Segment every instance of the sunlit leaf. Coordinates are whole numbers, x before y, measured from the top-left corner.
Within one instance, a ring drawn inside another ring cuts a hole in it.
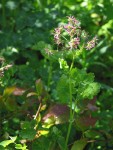
[[[11,137],[11,140],[6,140],[1,142],[0,145],[4,147],[8,146],[9,144],[14,143],[17,137]]]
[[[31,92],[27,94],[27,97],[36,96],[38,96],[37,93],[33,92]]]
[[[25,145],[19,144],[15,144],[15,148],[17,149],[24,150],[28,150],[26,145],[24,144]]]
[[[17,87],[7,87],[4,91],[3,96],[6,96],[4,97],[11,95],[14,91],[16,88]]]

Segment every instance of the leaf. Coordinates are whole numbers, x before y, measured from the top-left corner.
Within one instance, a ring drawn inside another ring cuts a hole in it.
[[[5,150],[5,148],[4,147],[0,145],[0,150]]]
[[[47,123],[48,121],[52,121],[48,123],[48,124],[52,123],[53,124],[59,124],[63,123],[68,122],[69,118],[70,110],[69,112],[69,107],[66,105],[60,104],[56,104],[52,106],[51,107],[43,118],[44,124],[46,122]]]
[[[87,129],[91,126],[94,126],[97,120],[97,118],[95,118],[89,115],[90,116],[85,116],[83,113],[83,116],[80,116],[76,117],[75,121],[76,123],[77,128],[81,131],[83,131]]]
[[[34,129],[27,128],[29,129],[25,129],[20,132],[20,136],[24,139],[33,140],[34,139],[36,134],[36,130]]]
[[[30,121],[31,122],[27,121],[23,121],[21,124],[21,128],[23,129],[27,129],[31,128],[31,129],[35,127],[36,121],[34,120]]]
[[[81,69],[83,70],[75,69],[76,68],[72,69],[70,74],[71,78],[71,82],[73,83],[73,90],[72,88],[73,94],[76,92],[77,92],[77,99],[93,99],[94,96],[97,95],[98,91],[99,93],[100,88],[100,84],[95,82],[94,81],[94,74],[92,73],[87,73],[85,70]]]
[[[100,85],[97,83],[93,83],[95,82],[88,84],[90,85],[85,86],[85,88],[83,92],[81,94],[84,99],[86,98],[91,99],[93,99],[94,96],[98,94],[96,93],[98,93],[100,89]]]
[[[8,146],[9,144],[14,143],[17,137],[11,137],[11,140],[6,140],[1,142],[0,145],[4,147]]]
[[[92,73],[88,73],[84,70],[82,70],[84,69],[80,70],[76,68],[75,68],[73,69],[72,69],[70,73],[71,77],[71,79],[73,79],[76,85],[76,86],[81,84],[82,82],[82,84],[84,83],[87,84],[85,83],[89,84],[89,83],[94,81],[94,74]]]
[[[50,117],[46,118],[46,120],[44,120],[44,122],[42,126],[44,128],[49,128],[55,124],[55,120],[54,116],[51,115]]]
[[[24,150],[28,150],[26,145],[24,144],[25,145],[20,144],[16,144],[15,147],[17,149]]]
[[[102,89],[104,89],[108,90],[113,91],[113,87],[110,86],[102,83],[100,83]]]
[[[67,63],[64,59],[59,58],[60,68],[65,70],[69,68],[68,64]]]
[[[83,139],[81,139],[77,141],[75,141],[71,149],[72,150],[84,150],[84,149],[87,144],[87,139],[85,138]]]
[[[13,92],[13,95],[18,96],[19,96],[23,95],[26,90],[21,88],[16,87]]]
[[[65,103],[69,102],[70,96],[70,95],[69,92],[70,94],[69,90],[70,92],[69,87],[69,80],[67,76],[65,75],[63,75],[58,82],[57,87],[57,93],[61,103]]]
[[[20,144],[16,144],[15,147],[17,149],[22,149],[23,146]]]
[[[33,140],[36,134],[36,130],[34,128],[36,124],[36,120],[32,120],[31,122],[26,121],[22,122],[21,126],[22,130],[20,132],[20,136],[24,139]]]
[[[4,91],[3,96],[6,97],[12,94],[16,88],[17,87],[7,87]]]
[[[10,136],[11,140],[14,142],[17,138],[17,136],[13,137]]]
[[[35,44],[32,48],[34,50],[41,50],[45,48],[46,43],[43,41],[39,41],[39,42]]]
[[[49,149],[51,140],[48,136],[48,138],[44,136],[42,136],[39,138],[34,140],[34,142],[32,144],[32,150],[50,150],[50,147]],[[51,150],[53,150],[52,148]],[[53,143],[53,140],[52,141]]]
[[[109,47],[110,46],[105,46],[100,49],[100,53],[102,54],[106,53],[106,52]]]
[[[89,64],[91,65],[93,65],[98,66],[96,65],[106,68],[104,69],[108,69],[108,66],[105,64],[101,62],[96,61],[91,63]]]
[[[9,111],[15,111],[17,108],[17,104],[14,98],[12,98],[8,97],[5,103],[6,107]]]
[[[41,135],[47,135],[49,132],[49,130],[40,130],[37,132]]]
[[[6,110],[4,109],[6,108],[4,103],[3,98],[4,97],[0,96],[0,108],[1,112],[2,110]]]
[[[44,88],[43,85],[41,78],[40,80],[39,78],[36,82],[36,89],[38,96],[41,96]]]
[[[102,134],[97,131],[89,130],[88,130],[84,133],[87,138],[93,138],[91,139],[99,138],[101,135]]]
[[[36,96],[38,96],[37,93],[33,92],[31,92],[27,94],[27,97]]]
[[[58,143],[61,150],[64,150],[65,144],[65,138],[63,136],[59,136],[58,139]]]

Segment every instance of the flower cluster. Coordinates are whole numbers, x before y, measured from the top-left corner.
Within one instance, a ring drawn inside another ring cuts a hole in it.
[[[68,17],[68,23],[59,27],[54,30],[54,40],[57,45],[62,44],[60,43],[64,43],[64,39],[68,40],[68,47],[72,50],[73,49],[78,47],[76,46],[78,46],[80,42],[80,38],[78,38],[78,36],[80,32],[79,33],[80,29],[80,22],[72,16],[73,17]],[[68,37],[64,37],[64,35],[63,37],[64,33],[68,33],[67,34]],[[71,40],[69,42],[68,38],[69,39]]]
[[[87,42],[87,44],[86,49],[89,50],[95,47],[97,43],[97,39],[98,41],[97,37],[94,37],[92,40]]]
[[[89,40],[86,44],[86,40],[88,36],[88,34],[83,30],[81,30],[80,22],[73,16],[69,16],[67,17],[68,19],[68,23],[60,26],[54,30],[54,39],[55,43],[59,46],[60,44],[66,47],[64,48],[67,49],[67,48],[71,50],[76,49],[80,47],[79,45],[84,45],[84,48],[86,48],[86,50],[90,50],[90,49],[94,48],[97,42],[97,38],[95,36],[90,42]]]
[[[73,38],[69,43],[69,44],[71,51],[74,47],[76,49],[79,44],[80,44],[80,40],[77,36],[77,38]]]
[[[76,27],[75,27],[70,24],[65,24],[67,25],[64,25],[65,32],[66,30],[68,34],[72,37],[75,35],[76,31]]]
[[[55,42],[57,45],[61,44],[61,40],[60,36],[61,36],[62,27],[59,27],[55,29],[54,32],[54,38]]]
[[[76,26],[80,27],[80,22],[73,16],[69,16],[67,17],[68,19],[68,23],[73,25]]]

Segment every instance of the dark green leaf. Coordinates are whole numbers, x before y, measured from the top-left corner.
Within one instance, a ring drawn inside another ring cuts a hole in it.
[[[87,139],[81,139],[79,140],[74,142],[73,146],[72,146],[71,150],[84,150],[84,149],[87,144]]]

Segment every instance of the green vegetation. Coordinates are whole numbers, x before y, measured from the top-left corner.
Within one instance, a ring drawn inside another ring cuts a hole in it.
[[[22,0],[18,1],[14,0],[0,0],[0,13],[1,17],[0,26],[0,150],[15,150],[17,149],[24,150],[113,150],[113,66],[113,43],[113,0],[89,0],[65,0],[67,1],[59,0]]]

